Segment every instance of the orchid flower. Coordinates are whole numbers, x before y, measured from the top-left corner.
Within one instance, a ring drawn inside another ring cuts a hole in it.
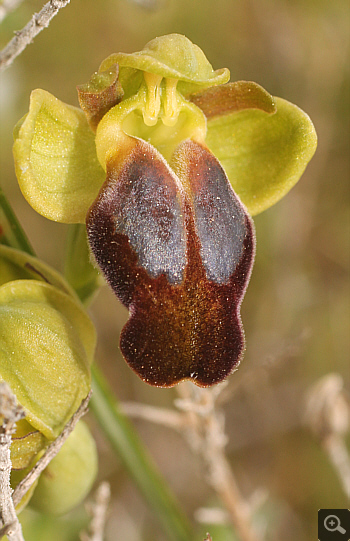
[[[77,88],[81,110],[63,103],[42,89],[32,92],[29,114],[16,126],[14,150],[17,177],[24,196],[34,209],[47,218],[66,223],[86,223],[88,241],[95,262],[121,302],[129,309],[130,317],[121,334],[120,348],[128,364],[145,381],[153,385],[169,387],[183,380],[191,380],[199,386],[208,386],[221,381],[238,365],[244,350],[244,336],[240,314],[240,306],[251,274],[255,251],[254,225],[250,216],[265,210],[284,196],[299,179],[316,148],[316,134],[309,117],[296,106],[272,96],[256,83],[244,81],[229,83],[230,72],[225,68],[214,71],[201,49],[179,34],[154,38],[141,52],[113,54],[106,59],[88,83]]]

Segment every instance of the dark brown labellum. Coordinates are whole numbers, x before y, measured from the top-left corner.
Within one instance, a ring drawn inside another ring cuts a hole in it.
[[[183,142],[176,151],[170,168],[155,148],[143,141],[134,139],[132,148],[122,158],[118,156],[108,163],[106,181],[87,216],[87,228],[90,245],[97,262],[109,283],[122,303],[129,308],[130,318],[122,332],[120,346],[126,361],[144,381],[157,386],[171,386],[183,380],[190,379],[200,386],[208,386],[223,380],[239,362],[244,346],[244,338],[239,309],[249,279],[254,258],[255,240],[252,221],[232,189],[220,164],[207,148],[190,140]]]

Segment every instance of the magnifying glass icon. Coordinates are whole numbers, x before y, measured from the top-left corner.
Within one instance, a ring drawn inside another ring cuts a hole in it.
[[[338,531],[342,534],[346,534],[346,530],[341,526],[340,519],[335,515],[329,515],[325,518],[324,523],[324,525],[327,530],[331,532]]]

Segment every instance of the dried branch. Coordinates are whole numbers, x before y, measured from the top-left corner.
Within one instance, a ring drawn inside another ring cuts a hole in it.
[[[347,498],[350,498],[350,457],[344,440],[344,436],[349,429],[350,419],[350,410],[348,398],[344,392],[343,387],[343,378],[338,374],[328,374],[313,385],[307,396],[306,407],[305,421],[319,441],[327,454],[338,476]]]
[[[79,408],[73,415],[70,420],[64,428],[61,434],[49,445],[44,454],[35,465],[31,471],[27,475],[17,486],[13,494],[13,499],[15,506],[19,503],[31,486],[59,451],[68,437],[75,427],[80,418],[88,412],[88,405],[92,392],[91,390],[87,397],[82,402]]]
[[[187,420],[184,415],[176,411],[170,409],[157,407],[158,406],[152,406],[135,402],[123,402],[121,405],[124,413],[128,416],[145,420],[177,430],[181,430],[185,427]]]
[[[106,520],[106,515],[111,493],[109,483],[103,481],[98,488],[95,494],[95,501],[88,505],[88,510],[92,518],[88,534],[84,532],[81,535],[81,541],[103,541],[103,537]]]
[[[22,529],[17,517],[14,503],[12,497],[12,489],[10,485],[11,461],[10,455],[11,437],[15,429],[16,422],[25,417],[22,407],[18,405],[15,397],[8,386],[5,382],[0,382],[0,420],[2,424],[0,428],[0,516],[2,523],[2,529],[0,533],[0,537],[6,534],[10,541],[24,541],[22,533]]]
[[[17,8],[23,1],[24,0],[3,0],[2,4],[0,6],[0,23],[3,21],[6,16]]]
[[[248,502],[243,498],[230,465],[226,457],[224,448],[227,442],[227,438],[224,428],[224,416],[221,411],[217,410],[215,402],[225,385],[216,386],[212,389],[200,389],[191,384],[187,384],[187,389],[191,389],[187,397],[174,401],[177,407],[187,413],[191,420],[190,429],[187,433],[187,438],[194,451],[202,456],[207,466],[208,482],[216,492],[225,506],[240,538],[243,541],[257,541],[258,537],[251,524],[252,509]],[[183,391],[186,387],[182,386],[179,390]]]
[[[51,0],[47,3],[46,3],[39,13],[33,15],[28,24],[21,30],[17,32],[15,36],[5,47],[0,53],[0,71],[8,67],[19,54],[32,42],[36,35],[40,33],[43,29],[47,27],[52,19],[58,12],[62,8],[69,4],[70,0]]]
[[[239,490],[237,483],[224,451],[227,440],[224,428],[224,415],[217,409],[216,404],[226,386],[226,382],[211,389],[200,389],[191,384],[184,384],[178,387],[178,392],[182,394],[182,398],[175,400],[175,404],[180,411],[173,411],[163,408],[134,403],[123,403],[123,409],[126,414],[178,430],[185,436],[194,452],[202,456],[206,463],[208,472],[208,481],[221,499],[228,511],[227,516],[233,523],[242,541],[257,541],[258,536],[251,526],[251,517],[254,506],[245,501]]]

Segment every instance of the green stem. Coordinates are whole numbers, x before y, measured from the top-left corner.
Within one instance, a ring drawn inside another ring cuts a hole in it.
[[[167,532],[170,539],[174,541],[193,541],[194,536],[191,532],[191,527],[161,475],[157,471],[131,424],[121,411],[104,378],[98,368],[94,366],[92,370],[93,382],[93,393],[90,403],[91,408],[101,427],[104,431],[114,450],[118,453],[126,468],[133,477],[144,496],[158,516]]]
[[[30,244],[26,235],[18,220],[6,198],[1,186],[0,189],[0,243],[19,249],[31,255],[35,255],[34,251]]]

